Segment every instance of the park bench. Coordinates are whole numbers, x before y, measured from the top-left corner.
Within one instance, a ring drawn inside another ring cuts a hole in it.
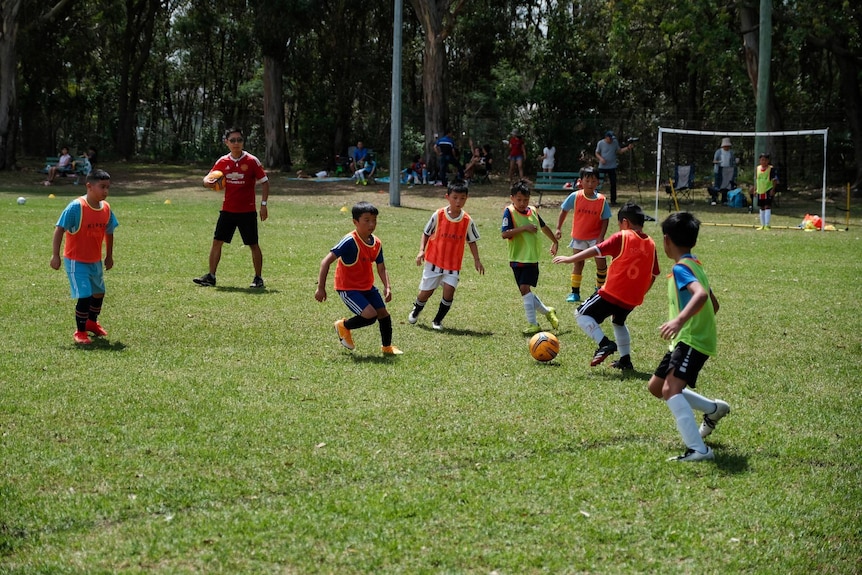
[[[539,198],[536,206],[541,207],[543,195],[544,191],[563,191],[567,195],[576,190],[575,184],[580,176],[580,172],[538,172],[535,179],[534,190],[538,191]]]
[[[79,158],[77,159],[73,157],[73,167],[68,170],[59,171],[58,176],[62,177],[73,176],[76,178],[74,183],[78,183],[79,178],[88,176],[89,162],[85,162]],[[50,156],[45,158],[45,166],[40,172],[48,175],[50,167],[55,166],[59,163],[59,157],[55,156]]]

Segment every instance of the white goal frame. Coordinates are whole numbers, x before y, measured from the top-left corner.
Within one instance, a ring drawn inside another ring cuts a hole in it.
[[[814,129],[810,130],[746,132],[738,131],[709,131],[678,129],[659,127],[658,132],[656,154],[657,158],[655,200],[655,215],[657,222],[659,216],[660,192],[662,180],[662,146],[664,134],[679,134],[700,136],[733,137],[758,137],[822,135],[823,139],[822,195],[821,202],[821,216],[823,223],[820,231],[826,231],[826,198],[827,176],[827,149],[828,129]]]

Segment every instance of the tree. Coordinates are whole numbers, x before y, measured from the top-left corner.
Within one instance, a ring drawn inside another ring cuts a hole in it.
[[[465,0],[411,0],[411,4],[423,29],[424,39],[422,76],[425,128],[425,154],[427,158],[433,157],[434,133],[441,133],[450,127],[447,106],[446,53],[444,43],[451,33],[458,15],[465,4]]]

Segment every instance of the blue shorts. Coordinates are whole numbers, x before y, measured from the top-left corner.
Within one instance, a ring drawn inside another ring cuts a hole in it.
[[[338,293],[345,305],[356,315],[361,315],[362,311],[370,304],[376,311],[385,308],[385,304],[379,291],[375,286],[370,289],[366,291],[350,290],[338,290]]]
[[[64,258],[64,267],[70,283],[71,291],[71,298],[78,299],[90,297],[95,294],[104,294],[106,290],[104,280],[104,272],[103,265],[101,261],[93,263],[82,263],[68,258]]]

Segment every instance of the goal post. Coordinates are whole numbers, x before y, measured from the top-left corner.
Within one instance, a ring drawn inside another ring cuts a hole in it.
[[[701,161],[712,165],[712,153],[718,145],[718,139],[726,137],[743,138],[752,157],[752,174],[756,173],[759,153],[763,151],[772,152],[769,150],[755,150],[755,142],[759,142],[760,138],[786,138],[795,136],[822,139],[822,150],[817,150],[822,157],[819,167],[819,184],[821,188],[821,217],[824,223],[821,229],[825,231],[826,211],[827,168],[827,151],[828,129],[793,130],[789,131],[713,131],[693,130],[659,127],[657,138],[656,163],[655,216],[658,221],[661,198],[660,193],[670,176],[667,145],[667,136],[701,138],[697,146],[692,146],[688,153],[697,156]],[[782,174],[779,169],[779,178],[785,178],[787,174]],[[805,154],[804,150],[797,153]],[[674,155],[675,161],[679,160]]]

